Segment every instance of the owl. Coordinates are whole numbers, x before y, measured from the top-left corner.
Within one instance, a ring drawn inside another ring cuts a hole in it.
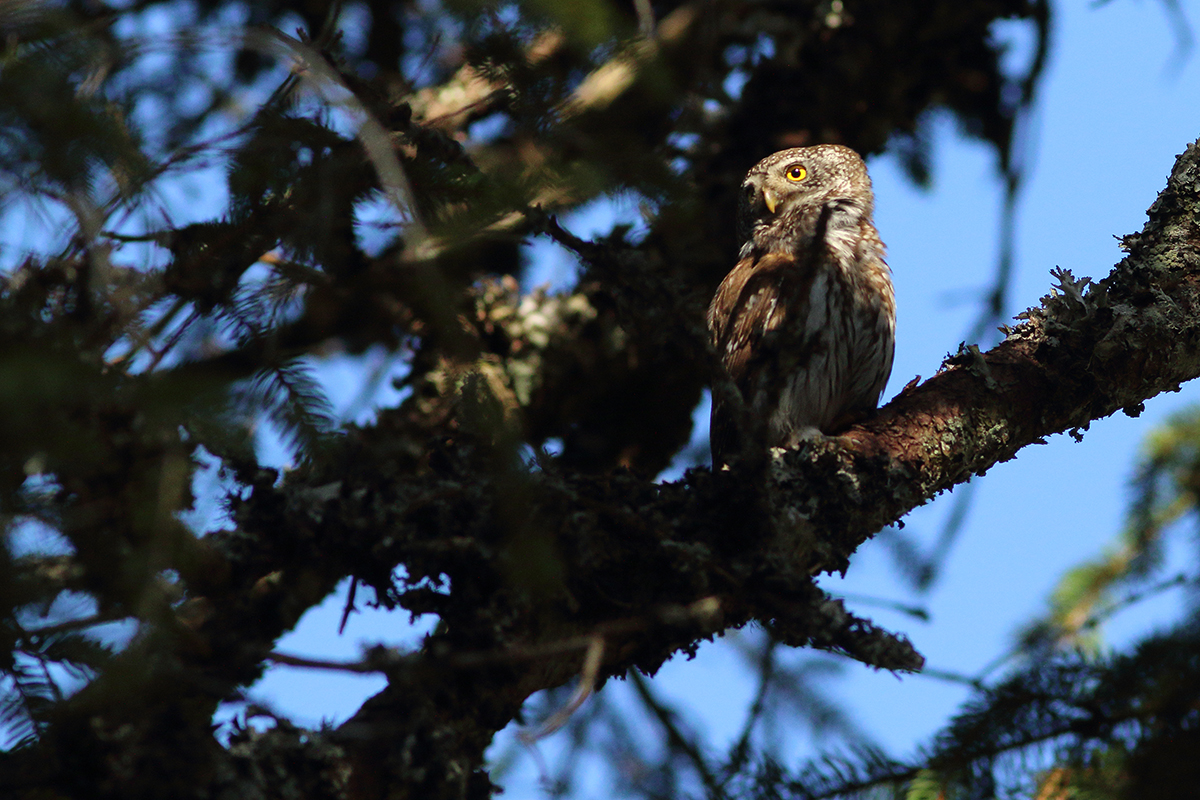
[[[736,264],[721,283],[708,309],[707,321],[712,343],[742,396],[756,427],[765,433],[767,447],[792,447],[809,435],[836,433],[875,409],[891,371],[894,348],[895,312],[894,294],[882,244],[872,220],[874,197],[864,162],[855,151],[837,144],[779,150],[751,168],[741,186],[738,220],[741,247]],[[715,400],[710,421],[714,468],[727,464],[742,449],[732,411]]]

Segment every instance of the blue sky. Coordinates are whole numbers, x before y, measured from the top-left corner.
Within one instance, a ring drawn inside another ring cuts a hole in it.
[[[1033,117],[1033,167],[1019,203],[1015,279],[1009,301],[1014,314],[1048,292],[1054,266],[1099,280],[1121,256],[1113,236],[1138,231],[1177,154],[1200,135],[1200,52],[1175,57],[1176,35],[1159,3],[1115,0],[1102,6],[1079,2],[1056,3],[1052,55]],[[886,627],[907,632],[932,667],[971,674],[1009,649],[1017,628],[1045,610],[1045,599],[1065,569],[1100,552],[1117,535],[1129,493],[1127,485],[1142,440],[1155,424],[1200,398],[1196,385],[1185,385],[1182,392],[1150,400],[1139,420],[1120,416],[1096,422],[1080,444],[1060,435],[977,478],[969,516],[938,583],[918,602],[930,610],[930,623],[865,605],[849,604]],[[869,162],[877,193],[877,224],[888,247],[898,298],[898,344],[889,397],[915,375],[929,376],[966,335],[979,310],[975,299],[990,280],[996,259],[1000,194],[990,150],[959,137],[949,118],[939,121],[933,187],[929,192],[913,188],[887,156]],[[961,686],[922,676],[897,677],[849,663],[840,677],[825,684],[875,739],[900,756],[930,738],[968,695]],[[702,647],[696,660],[672,660],[654,681],[696,724],[710,728],[717,743],[737,729],[754,685],[731,647],[720,642]],[[382,684],[382,680],[276,667],[251,692],[305,723],[343,719]],[[342,600],[336,596],[310,614],[278,649],[317,658],[354,657],[361,642],[415,645],[421,632],[394,615],[368,613],[352,618],[344,636],[335,635]],[[914,602],[913,596],[893,575],[883,548],[870,541],[860,549],[845,580],[823,579],[830,591]],[[1179,593],[1168,593],[1121,613],[1106,627],[1106,641],[1120,646],[1177,617],[1181,607]],[[908,531],[929,547],[952,503],[944,496],[908,516]],[[507,781],[508,798],[537,797],[536,771],[527,757]],[[352,385],[356,365],[341,362],[322,372],[332,387]],[[1179,535],[1168,559],[1176,570],[1193,562],[1191,541]],[[815,753],[808,737],[796,735],[783,754],[798,758]],[[570,267],[556,259],[539,275]],[[557,747],[552,738],[541,746],[551,756]],[[1200,22],[1193,6],[1187,6],[1193,24]]]

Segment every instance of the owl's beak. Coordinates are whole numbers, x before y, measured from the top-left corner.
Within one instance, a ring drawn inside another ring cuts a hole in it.
[[[778,202],[778,197],[772,192],[770,188],[764,188],[762,194],[764,202],[770,213],[774,215]]]

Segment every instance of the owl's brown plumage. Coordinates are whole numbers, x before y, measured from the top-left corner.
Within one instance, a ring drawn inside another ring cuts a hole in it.
[[[764,426],[767,447],[793,447],[809,432],[834,433],[875,408],[892,367],[895,323],[894,295],[882,243],[872,221],[873,191],[863,160],[852,150],[837,144],[777,151],[752,167],[742,185],[738,223],[742,244],[738,262],[722,282],[708,310],[707,319],[712,341],[755,420]],[[715,468],[727,463],[741,449],[731,411],[714,401],[710,434]]]

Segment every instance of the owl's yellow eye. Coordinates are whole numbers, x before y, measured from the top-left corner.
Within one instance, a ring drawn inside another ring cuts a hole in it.
[[[799,182],[804,180],[807,176],[807,171],[803,166],[797,165],[793,165],[785,173],[787,180],[794,182]]]

